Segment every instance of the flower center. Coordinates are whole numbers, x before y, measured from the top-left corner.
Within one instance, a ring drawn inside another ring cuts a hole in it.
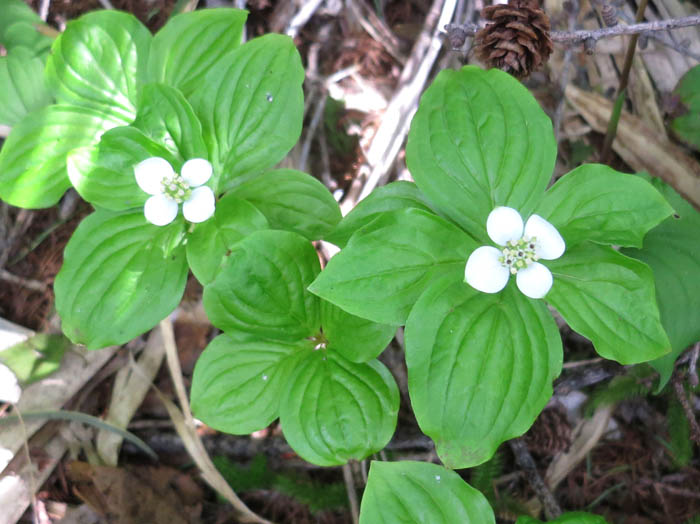
[[[535,250],[536,244],[536,238],[523,237],[516,241],[512,240],[508,241],[506,246],[502,251],[502,256],[499,257],[499,262],[510,270],[511,274],[516,274],[518,270],[526,268],[533,262],[538,260]]]
[[[164,177],[161,182],[162,189],[162,193],[179,204],[187,200],[191,196],[192,191],[188,183],[184,180],[182,176],[176,174],[171,177]]]

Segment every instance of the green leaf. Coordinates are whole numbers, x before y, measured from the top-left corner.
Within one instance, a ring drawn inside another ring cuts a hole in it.
[[[254,206],[246,201],[238,199],[235,195],[228,195],[216,203],[215,215],[210,219],[197,225],[189,236],[186,248],[188,262],[192,271],[197,279],[204,285],[211,283],[219,272],[230,255],[235,244],[248,235],[255,231],[268,228],[268,223],[264,215]]]
[[[253,204],[267,217],[271,228],[287,230],[297,233],[311,240],[318,240],[330,231],[341,219],[339,206],[327,188],[316,179],[305,173],[290,169],[281,169],[265,173],[242,184],[233,189],[232,194]]]
[[[71,104],[100,111],[117,119],[126,124],[133,120],[136,115],[138,89],[146,80],[151,35],[147,28],[131,14],[114,10],[94,11],[68,23],[65,31],[55,40],[47,62],[46,73],[49,84],[58,102]]]
[[[137,115],[132,125],[138,129],[155,142],[163,146],[174,155],[183,161],[194,158],[207,158],[208,152],[202,136],[202,130],[201,125],[189,103],[178,90],[168,86],[159,84],[148,84],[143,87]]]
[[[422,96],[418,110],[412,121],[406,148],[406,162],[416,183],[436,209],[482,240],[487,241],[485,226],[488,214],[497,206],[504,205],[517,209],[523,217],[528,217],[539,201],[553,171],[557,150],[550,120],[527,89],[516,79],[497,69],[484,71],[474,66],[466,66],[459,71],[443,70]]]
[[[0,57],[0,104],[0,124],[15,126],[29,113],[48,105],[52,100],[50,94],[42,82],[37,80],[42,78],[44,67],[44,61],[34,56],[32,52],[25,48],[21,47],[12,50],[4,57]]]
[[[42,23],[41,18],[22,0],[3,0],[0,4],[0,44],[9,47],[7,42],[5,33],[12,24],[21,21],[29,23]]]
[[[180,166],[176,158],[165,148],[151,140],[135,127],[123,126],[109,130],[103,135],[99,143],[93,146],[78,148],[69,153],[67,159],[67,171],[69,179],[82,198],[97,207],[118,211],[142,207],[150,195],[144,192],[137,184],[134,173],[134,165],[149,157],[162,157],[169,161],[176,169]]]
[[[372,461],[365,491],[362,499],[359,524],[495,524],[494,514],[485,497],[478,491],[470,486],[455,472],[435,464],[409,461],[397,462],[386,462]]]
[[[33,55],[45,54],[51,45],[53,39],[37,31],[37,26],[46,26],[39,16],[23,0],[1,0],[0,5],[0,42],[8,51],[12,51],[20,47],[24,47],[31,51]]]
[[[561,515],[558,519],[547,521],[550,524],[607,524],[607,521],[601,516],[583,512],[572,512]],[[526,516],[520,516],[515,524],[543,524],[542,521]]]
[[[568,250],[562,258],[546,262],[554,277],[554,283],[546,298],[574,330],[591,340],[600,356],[626,364],[634,364],[657,358],[670,350],[670,344],[661,324],[655,296],[653,274],[647,265],[624,256],[611,248],[589,242],[585,242]]]
[[[204,83],[204,77],[221,57],[240,46],[242,39],[242,34],[248,11],[233,9],[213,8],[199,10],[174,16],[167,23],[154,37],[149,60],[149,69],[152,80],[174,87],[187,94],[199,85]]]
[[[544,303],[526,298],[511,281],[502,293],[488,294],[478,292],[462,281],[444,277],[435,281],[421,296],[407,320],[405,334],[409,389],[413,409],[422,431],[435,441],[438,455],[445,465],[452,468],[473,467],[490,459],[501,442],[523,434],[532,424],[551,396],[552,382],[560,373],[563,359],[561,339],[556,324]]]
[[[39,26],[43,26],[48,29],[52,29],[43,22],[31,23],[23,21],[19,21],[10,25],[5,33],[7,45],[7,49],[12,50],[23,48],[29,51],[35,56],[45,60],[50,51],[53,39],[41,33],[38,29]]]
[[[673,372],[675,360],[687,347],[700,339],[700,324],[697,320],[700,316],[700,260],[698,256],[698,246],[700,246],[700,214],[672,188],[657,178],[652,178],[652,182],[675,209],[676,213],[646,235],[643,250],[628,249],[623,252],[648,264],[654,274],[656,293],[662,324],[670,339],[672,352],[650,363],[661,375],[659,389],[665,385]]]
[[[56,308],[61,318],[63,331],[73,342],[85,344],[90,349],[122,344],[147,331],[173,311],[180,301],[186,284],[187,268],[182,240],[184,224],[179,220],[165,227],[154,226],[146,221],[142,210],[120,213],[98,210],[82,221],[65,248],[63,265],[55,280]]]
[[[28,208],[40,208],[53,206],[61,197],[70,184],[66,171],[66,155],[72,149],[94,143],[104,131],[118,125],[115,121],[108,118],[102,113],[92,109],[63,105],[50,105],[29,115],[13,128],[0,151],[0,198],[12,205]]]
[[[205,138],[214,164],[221,164],[224,173],[214,184],[222,193],[236,185],[238,177],[259,173],[273,166],[282,159],[298,140],[301,132],[303,113],[303,97],[302,86],[304,72],[299,55],[291,39],[283,35],[269,34],[250,41],[223,57],[212,66],[205,79],[195,90],[190,100],[202,124]]]
[[[399,404],[399,392],[393,377],[383,364],[375,360],[368,363],[359,364],[350,362],[333,350],[308,351],[297,364],[280,404],[280,420],[285,437],[292,448],[306,461],[323,466],[341,465],[352,459],[360,460],[382,449],[389,441],[395,430]]]
[[[547,191],[543,200],[536,209],[537,213],[554,225],[565,240],[569,248],[582,241],[587,240],[608,244],[641,247],[644,234],[671,214],[673,210],[655,188],[645,180],[637,176],[620,173],[602,164],[586,164],[575,169],[563,177],[551,188]]]
[[[294,342],[315,335],[320,327],[320,316],[318,300],[305,289],[321,270],[317,254],[311,244],[301,236],[289,232],[268,230],[254,232],[233,246],[228,260],[213,282],[205,286],[203,300],[208,317],[215,326],[225,331],[236,330],[264,338]]]
[[[310,342],[304,341],[291,343],[266,341],[262,339],[237,340],[225,334],[217,337],[209,344],[197,361],[192,381],[191,396],[192,411],[196,417],[217,430],[232,434],[247,434],[264,428],[279,416],[280,400],[287,385],[289,372],[294,366],[295,356],[310,348]]]
[[[339,353],[352,362],[366,362],[375,358],[386,348],[393,338],[396,332],[396,326],[375,323],[348,313],[327,301],[323,300],[321,304],[321,322],[323,333],[328,342],[328,346]]]
[[[700,65],[697,65],[688,71],[680,80],[674,91],[674,95],[678,97],[682,108],[683,114],[675,118],[671,122],[671,130],[685,142],[700,150]]]
[[[25,386],[47,377],[59,369],[63,356],[69,345],[69,341],[62,335],[52,335],[44,333],[39,333],[24,341],[4,350],[0,354],[0,360],[14,372],[21,384]]]
[[[414,183],[403,181],[396,181],[376,189],[366,198],[359,203],[338,225],[325,239],[340,247],[344,247],[354,233],[380,216],[382,212],[413,208],[421,209],[427,212],[432,212],[429,205]]]
[[[334,256],[321,274],[309,288],[314,293],[355,315],[385,324],[402,325],[413,305],[427,285],[438,275],[448,273],[461,281],[468,254],[477,247],[475,241],[464,232],[449,222],[429,212],[414,208],[385,213],[370,224],[368,232],[359,231],[341,252]]]

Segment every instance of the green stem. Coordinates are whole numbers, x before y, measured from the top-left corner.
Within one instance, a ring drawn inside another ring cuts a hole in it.
[[[617,89],[615,103],[609,122],[605,138],[601,155],[603,163],[609,163],[611,154],[612,143],[615,137],[623,103],[624,101],[628,84],[639,34],[633,34],[627,48],[619,85]],[[635,18],[635,23],[640,23],[644,17],[645,12],[648,0],[641,0]]]

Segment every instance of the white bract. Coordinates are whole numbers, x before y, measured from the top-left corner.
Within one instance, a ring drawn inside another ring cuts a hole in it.
[[[212,216],[215,210],[215,197],[211,188],[203,185],[210,179],[213,169],[209,161],[200,158],[190,159],[183,164],[180,174],[175,173],[168,161],[159,157],[151,157],[141,162],[134,167],[134,172],[137,183],[142,190],[151,196],[144,205],[144,215],[148,221],[158,226],[163,226],[172,222],[177,215],[179,204],[182,204],[183,214],[186,220],[196,223],[203,222]]]
[[[537,214],[532,214],[524,225],[520,214],[513,208],[501,206],[496,208],[488,215],[486,227],[488,234],[492,241],[502,247],[483,246],[478,248],[470,255],[465,268],[465,281],[477,290],[488,293],[497,293],[505,287],[511,274],[516,275],[516,283],[522,293],[533,299],[543,298],[552,287],[553,279],[550,269],[536,261],[540,259],[551,260],[559,258],[565,252],[565,242],[555,227]]]

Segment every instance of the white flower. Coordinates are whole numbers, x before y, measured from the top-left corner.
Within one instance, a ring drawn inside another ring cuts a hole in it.
[[[12,370],[4,364],[0,363],[0,402],[8,402],[14,404],[18,402],[21,395],[21,389],[16,376]]]
[[[196,223],[203,222],[212,216],[215,210],[215,197],[211,188],[202,185],[208,181],[212,174],[212,166],[207,160],[199,158],[191,159],[184,163],[180,174],[175,173],[168,161],[159,157],[151,157],[141,162],[134,167],[134,172],[137,183],[141,189],[152,196],[146,202],[144,208],[144,215],[149,222],[159,226],[167,225],[174,220],[177,215],[179,204],[182,203],[183,213],[186,220]]]
[[[531,215],[523,227],[523,221],[519,213],[513,208],[500,206],[494,209],[487,218],[487,232],[492,241],[502,247],[483,246],[478,248],[470,255],[465,268],[465,281],[477,290],[488,293],[497,293],[505,287],[511,274],[516,275],[516,283],[522,293],[533,299],[543,298],[551,288],[553,281],[552,275],[549,269],[536,260],[540,259],[551,260],[559,258],[565,252],[565,242],[555,227],[537,214]]]

